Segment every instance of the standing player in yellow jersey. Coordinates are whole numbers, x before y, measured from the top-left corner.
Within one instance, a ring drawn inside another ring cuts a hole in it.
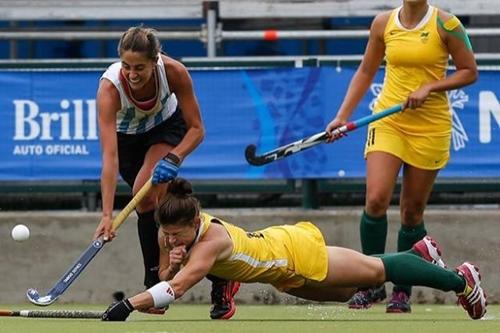
[[[374,113],[400,103],[405,103],[405,111],[371,124],[368,129],[365,153],[367,168],[366,201],[360,227],[362,250],[365,255],[384,253],[387,233],[387,221],[386,212],[389,206],[399,172],[402,168],[402,187],[400,197],[401,228],[398,237],[397,251],[406,251],[426,235],[423,219],[423,214],[437,174],[448,162],[452,124],[450,109],[445,91],[473,83],[477,78],[477,68],[471,46],[464,27],[456,17],[437,8],[430,6],[426,0],[405,0],[401,7],[376,16],[371,26],[369,39],[362,62],[352,79],[344,100],[335,118],[328,125],[325,131],[330,132],[335,128],[346,123],[365,94],[385,56],[386,64],[383,88],[375,104]],[[349,301],[350,308],[367,308],[373,303],[384,299],[386,294],[384,285],[373,288],[361,290]],[[409,298],[411,294],[411,286],[395,285],[392,297],[387,306],[387,312],[411,312]],[[457,69],[452,75],[446,76],[448,60],[450,54]]]
[[[247,232],[241,228],[201,212],[198,200],[193,196],[191,186],[186,180],[177,178],[168,186],[167,193],[155,213],[155,217],[160,226],[158,242],[161,249],[160,268],[160,282],[142,293],[109,306],[102,319],[108,321],[124,321],[133,310],[147,310],[151,308],[162,308],[171,304],[209,273],[230,281],[267,283],[288,294],[311,300],[322,301],[346,301],[353,295],[357,287],[378,284],[388,281],[395,283],[426,286],[446,291],[455,291],[460,302],[471,318],[479,320],[486,312],[486,298],[480,284],[479,269],[466,262],[459,266],[453,271],[445,269],[438,246],[429,236],[416,243],[409,251],[370,257],[349,249],[326,245],[321,231],[310,222],[300,222],[294,225],[273,226],[256,232]]]

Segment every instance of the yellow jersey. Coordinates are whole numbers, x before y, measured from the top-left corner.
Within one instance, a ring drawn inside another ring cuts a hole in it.
[[[233,249],[229,258],[224,260],[216,261],[211,270],[210,274],[229,280],[251,283],[256,282],[271,284],[281,291],[297,288],[304,285],[307,280],[321,281],[326,278],[328,267],[328,256],[324,239],[319,229],[310,222],[300,222],[294,225],[273,226],[254,232],[248,232],[236,226],[204,213],[201,214],[202,225],[199,233],[201,238],[211,223],[219,223],[225,228],[233,242]]]
[[[375,105],[375,113],[405,101],[410,94],[428,82],[436,81],[445,78],[448,65],[449,53],[438,32],[438,9],[430,5],[427,13],[418,25],[412,29],[405,29],[399,19],[400,7],[392,11],[384,32],[385,51],[386,63],[384,85]],[[395,127],[405,134],[420,135],[449,136],[451,132],[451,115],[446,92],[432,92],[420,108],[399,113],[376,122],[374,126],[378,127],[388,124]]]

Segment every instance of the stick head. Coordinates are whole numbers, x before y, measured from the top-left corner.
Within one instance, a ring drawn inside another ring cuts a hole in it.
[[[246,160],[250,163],[250,161],[254,159],[256,155],[256,145],[250,144],[252,145],[248,145],[245,150],[245,156]]]
[[[46,306],[50,305],[56,301],[58,297],[53,297],[52,295],[42,296],[41,297],[39,293],[36,289],[32,288],[29,288],[31,289],[28,289],[26,294],[29,301],[34,304],[40,306]]]
[[[276,159],[274,157],[275,155],[271,156],[274,158],[269,158],[270,156],[264,156],[266,155],[261,156],[257,156],[256,153],[256,149],[257,149],[256,145],[251,144],[246,147],[245,152],[245,157],[248,163],[254,166],[260,166],[271,162]]]

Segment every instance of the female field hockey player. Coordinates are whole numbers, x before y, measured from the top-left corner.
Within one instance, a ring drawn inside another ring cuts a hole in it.
[[[355,293],[356,287],[378,285],[386,281],[406,285],[420,285],[457,293],[459,301],[473,319],[480,319],[486,313],[486,299],[480,284],[479,270],[470,263],[464,263],[452,271],[445,269],[437,244],[429,237],[424,238],[407,251],[394,254],[383,254],[376,257],[367,256],[350,249],[325,245],[323,236],[319,229],[309,222],[300,222],[294,225],[273,226],[256,232],[248,232],[236,226],[201,212],[199,202],[192,194],[191,185],[184,179],[178,178],[169,184],[166,195],[156,210],[156,219],[160,226],[158,242],[161,249],[160,270],[161,282],[142,293],[109,306],[103,316],[105,321],[124,321],[134,309],[144,311],[151,307],[162,308],[171,304],[209,273],[231,281],[269,283],[281,291],[306,299],[320,301],[346,301]]]
[[[372,24],[364,57],[350,84],[343,102],[335,117],[325,129],[329,133],[338,126],[345,124],[368,89],[384,58],[386,62],[383,88],[374,106],[375,113],[397,104],[405,103],[405,111],[371,124],[368,129],[365,151],[367,173],[366,180],[366,199],[365,208],[361,218],[360,231],[363,254],[384,253],[387,233],[387,212],[399,172],[402,168],[402,186],[400,196],[401,227],[398,236],[397,251],[406,251],[427,234],[423,220],[423,214],[437,174],[448,163],[452,123],[446,91],[459,88],[472,83],[477,79],[477,69],[470,42],[463,26],[456,17],[430,5],[426,0],[404,0],[402,6],[391,11],[377,15]],[[411,284],[397,284],[394,288],[391,300],[387,303],[387,312],[410,312]],[[366,308],[386,297],[386,288],[382,285],[371,289],[361,289],[348,303],[351,308]],[[452,58],[457,70],[452,75],[446,76],[449,54]]]
[[[153,29],[140,26],[129,28],[121,37],[118,47],[120,61],[111,65],[101,77],[97,98],[103,164],[101,178],[102,202],[102,218],[93,237],[103,235],[105,240],[110,241],[116,236],[111,229],[114,198],[116,189],[118,172],[135,194],[152,175],[152,182],[157,185],[149,195],[137,205],[138,231],[143,256],[145,273],[144,284],[148,289],[158,282],[159,247],[157,241],[158,229],[154,220],[154,212],[158,199],[165,192],[165,183],[176,177],[179,168],[184,158],[200,144],[204,136],[204,128],[190,75],[184,65],[161,52],[161,45]],[[211,314],[213,318],[221,318],[232,310],[232,295],[237,289],[238,285],[217,279],[214,283],[213,297],[214,307]]]

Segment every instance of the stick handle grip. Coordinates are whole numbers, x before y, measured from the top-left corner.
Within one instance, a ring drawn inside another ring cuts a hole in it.
[[[68,318],[91,319],[98,319],[102,317],[103,312],[97,311],[68,310],[8,310],[0,309],[0,316],[18,317],[41,318]]]
[[[15,311],[7,310],[0,309],[0,316],[16,316],[16,315]],[[18,313],[17,315],[19,315]]]
[[[367,125],[378,120],[393,114],[399,112],[403,109],[404,104],[399,104],[379,112],[361,118],[354,121],[351,121],[342,126],[339,127],[333,130],[331,134],[334,138],[340,136],[338,135],[343,134]]]
[[[139,191],[130,201],[120,212],[114,219],[112,223],[112,230],[117,230],[139,203],[149,192],[153,186],[151,177],[142,187]]]
[[[405,104],[399,104],[394,106],[377,113],[372,114],[368,116],[363,117],[357,120],[352,122],[352,123],[355,129],[356,128],[361,127],[385,117],[398,112],[402,110],[404,105]]]

